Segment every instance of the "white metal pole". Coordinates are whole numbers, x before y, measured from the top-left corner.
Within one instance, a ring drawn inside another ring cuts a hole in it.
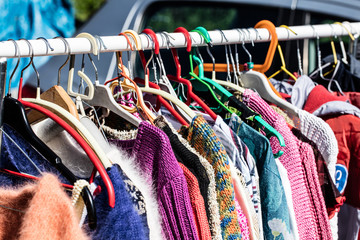
[[[290,40],[314,38],[318,37],[344,36],[348,35],[346,29],[338,24],[324,24],[322,25],[316,25],[294,26],[290,27],[296,34],[294,34],[287,29],[280,27],[276,28],[279,41]],[[242,34],[235,29],[229,30],[222,30],[225,35],[227,42],[221,32],[217,30],[209,32],[213,45],[219,45],[241,43],[243,38],[245,43],[256,42],[266,42],[270,41],[270,36],[267,29],[260,29],[249,28],[243,29]],[[66,55],[64,42],[60,39],[48,39],[49,43],[54,50],[53,51],[47,50],[46,43],[42,40],[29,40],[34,50],[34,56]],[[100,52],[128,51],[130,49],[124,36],[102,36],[101,38],[107,49],[102,48]],[[72,54],[91,53],[91,43],[85,38],[66,38],[70,46]],[[10,41],[2,41],[0,44],[0,57],[15,58],[15,45]],[[171,47],[180,48],[186,46],[185,38],[182,33],[169,33],[170,37]],[[17,41],[19,48],[21,57],[29,57],[30,51],[26,42],[22,40]],[[348,23],[346,22],[342,24],[353,34],[359,34],[360,30],[360,22]],[[204,46],[205,44],[201,36],[195,32],[191,32],[192,42],[193,46]],[[144,50],[152,49],[152,43],[145,34],[140,34],[141,43]],[[166,39],[159,34],[157,34],[159,42],[160,48],[168,48]]]

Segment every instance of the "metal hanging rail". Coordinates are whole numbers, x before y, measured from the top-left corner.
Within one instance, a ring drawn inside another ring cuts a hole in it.
[[[338,24],[309,25],[301,26],[292,26],[289,28],[297,34],[295,34],[283,27],[277,27],[276,30],[279,41],[302,39],[306,39],[320,37],[348,36],[348,31],[355,35],[359,35],[360,31],[360,22],[343,22],[342,25]],[[256,29],[252,28],[248,28],[241,31],[236,29],[230,30],[223,30],[225,38],[220,30],[208,31],[214,45],[220,45],[242,43],[243,40],[246,43],[255,42],[266,42],[270,41],[270,36],[268,30],[260,28]],[[29,40],[34,50],[34,56],[43,56],[66,55],[65,46],[61,39],[48,39],[49,43],[54,50],[50,52],[43,40]],[[101,45],[101,52],[129,51],[130,49],[124,36],[101,36],[101,39],[106,47],[106,50]],[[65,38],[70,45],[72,55],[73,54],[91,53],[91,43],[85,38]],[[0,44],[0,57],[15,58],[15,45],[10,41],[2,41]],[[171,47],[179,48],[186,47],[185,36],[181,33],[168,33]],[[30,57],[30,49],[24,40],[18,40],[17,42],[20,51],[21,57]],[[193,46],[202,46],[206,45],[200,35],[195,32],[191,32],[192,42]],[[153,44],[146,35],[140,34],[143,50],[151,49]],[[159,40],[160,48],[167,48],[169,45],[165,36],[158,33],[157,36]]]

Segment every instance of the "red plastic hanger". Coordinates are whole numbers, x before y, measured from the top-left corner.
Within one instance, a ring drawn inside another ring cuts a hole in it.
[[[178,56],[177,51],[174,47],[171,50],[176,67],[176,76],[168,75],[167,76],[170,80],[185,84],[187,87],[187,95],[188,95],[186,103],[188,105],[190,105],[192,99],[196,102],[202,107],[204,111],[210,115],[213,120],[216,120],[217,116],[196,94],[192,92],[192,85],[190,81],[181,77],[181,65],[180,65]],[[186,39],[187,45],[186,51],[190,53],[191,49],[191,44],[192,44],[190,35],[188,31],[183,27],[179,27],[173,32],[179,32],[183,33]]]
[[[67,131],[78,143],[83,149],[90,159],[99,173],[106,187],[108,192],[109,204],[112,209],[115,205],[115,194],[113,185],[104,167],[98,157],[89,145],[79,134],[76,130],[75,130],[61,118],[55,114],[48,110],[38,105],[22,100],[22,88],[23,78],[21,73],[21,75],[19,84],[18,99],[17,99],[23,106],[31,108],[44,114],[53,120]],[[30,61],[28,65],[22,70],[22,72],[31,65],[32,65],[36,73],[38,73],[33,63],[33,52],[31,44],[28,45],[31,50],[32,56]]]
[[[155,109],[159,111],[160,106],[159,102],[160,103],[169,110],[169,111],[182,125],[189,126],[189,122],[188,124],[179,113],[173,108],[171,106],[163,97],[159,96],[157,96],[157,103]],[[141,32],[148,34],[151,38],[154,43],[154,52],[155,54],[159,54],[159,43],[157,38],[155,32],[150,29],[145,29]],[[144,54],[144,53],[141,49],[139,52],[140,58],[144,68],[144,70],[148,72],[148,69],[145,70],[146,64],[146,60]],[[134,81],[138,83],[145,84],[145,80],[140,78],[135,78]],[[149,81],[149,86],[153,88],[160,89],[160,87],[156,84]]]

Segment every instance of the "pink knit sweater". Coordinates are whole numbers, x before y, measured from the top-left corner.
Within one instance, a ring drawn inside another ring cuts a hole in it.
[[[319,214],[314,209],[318,210],[318,205],[324,204],[317,197],[321,192],[318,187],[319,183],[312,177],[306,175],[306,170],[300,154],[299,141],[292,133],[288,127],[284,119],[273,110],[267,103],[251,90],[247,89],[243,95],[243,102],[249,107],[260,114],[266,122],[267,122],[279,132],[284,138],[286,146],[281,148],[278,141],[274,136],[270,140],[272,150],[276,153],[281,149],[285,152],[279,159],[288,172],[288,175],[291,187],[295,214],[299,232],[300,239],[304,239],[308,240],[313,239],[325,239],[319,231],[319,226],[328,226],[329,222],[322,218],[315,217],[315,214]],[[312,194],[318,191],[320,192],[313,197]],[[330,229],[327,235],[331,236]],[[306,154],[306,152],[302,152],[302,154]],[[321,203],[314,203],[318,201]]]

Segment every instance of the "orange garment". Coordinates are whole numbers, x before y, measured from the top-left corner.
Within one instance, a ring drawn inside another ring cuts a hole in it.
[[[56,176],[49,174],[44,174],[42,178],[37,183],[31,183],[17,189],[0,189],[0,239],[15,240],[43,240],[47,239],[58,240],[70,240],[74,239],[81,240],[85,240],[89,239],[80,227],[73,207],[69,198],[63,190]]]
[[[212,239],[211,238],[211,234],[207,217],[206,213],[204,200],[200,192],[200,190],[198,182],[196,178],[182,163],[178,163],[182,169],[184,173],[185,178],[187,182],[190,199],[194,215],[195,221],[196,226],[199,238],[199,239],[204,240]]]

